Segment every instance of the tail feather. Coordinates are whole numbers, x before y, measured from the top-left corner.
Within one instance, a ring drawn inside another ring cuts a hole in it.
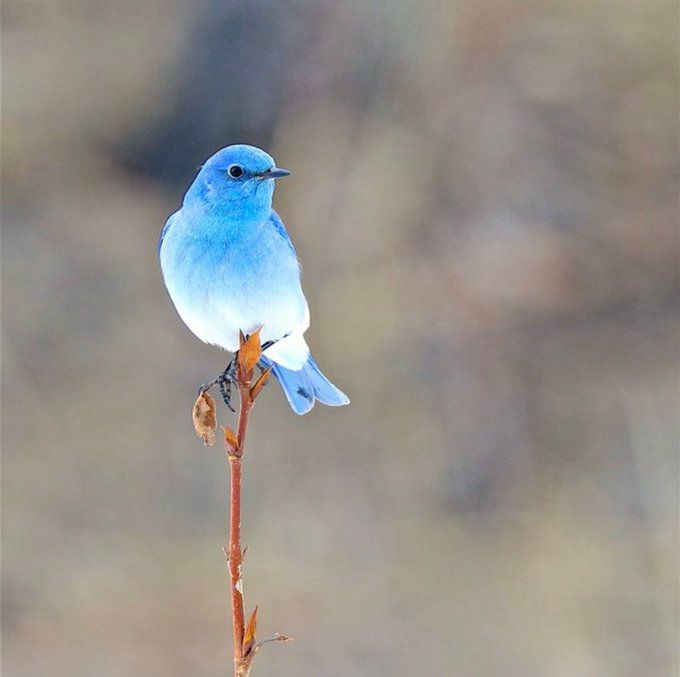
[[[260,361],[267,367],[272,367],[273,372],[280,384],[291,406],[296,413],[301,415],[306,413],[312,409],[316,400],[331,406],[341,406],[349,403],[349,399],[323,375],[310,353],[306,365],[300,371],[292,371],[264,357]]]

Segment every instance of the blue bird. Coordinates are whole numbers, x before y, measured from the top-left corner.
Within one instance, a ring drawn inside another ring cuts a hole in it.
[[[177,312],[191,331],[205,342],[235,353],[239,346],[239,331],[247,336],[261,326],[261,339],[264,347],[261,364],[272,369],[294,411],[302,415],[311,410],[316,400],[331,406],[347,405],[350,400],[323,375],[312,356],[303,335],[310,323],[309,309],[300,283],[300,268],[295,249],[282,221],[272,207],[275,180],[291,173],[277,167],[272,157],[261,149],[246,145],[232,145],[217,152],[204,164],[186,194],[180,209],[169,217],[161,233],[158,250],[163,279]]]

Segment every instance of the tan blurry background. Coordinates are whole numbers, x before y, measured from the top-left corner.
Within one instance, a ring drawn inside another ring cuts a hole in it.
[[[353,399],[350,407],[294,416],[277,386],[269,387],[255,411],[245,465],[246,598],[260,605],[260,631],[294,635],[294,645],[266,647],[255,664],[255,675],[651,676],[676,675],[678,627],[678,473],[677,7],[668,0],[342,2],[70,0],[6,0],[3,4],[3,676],[225,676],[231,650],[224,561],[227,467],[220,450],[201,448],[188,416],[196,386],[223,368],[226,356],[194,339],[177,318],[161,283],[156,258],[157,234],[203,160],[221,146],[240,141],[262,145],[295,174],[280,185],[275,201],[298,248],[313,319],[308,338],[322,367]]]

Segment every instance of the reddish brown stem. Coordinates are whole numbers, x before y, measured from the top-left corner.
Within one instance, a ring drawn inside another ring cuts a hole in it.
[[[257,619],[257,606],[252,614],[246,628],[242,577],[243,549],[241,545],[241,505],[242,459],[250,413],[255,400],[266,383],[270,373],[266,370],[252,386],[253,372],[261,354],[258,330],[247,338],[241,335],[235,379],[240,399],[237,433],[228,427],[224,427],[224,443],[230,469],[230,498],[229,543],[224,550],[229,571],[231,612],[232,612],[234,673],[235,677],[248,677],[254,656],[264,643],[271,641],[288,641],[288,637],[278,634],[257,643],[256,637]],[[194,407],[194,417],[197,433],[209,443],[205,436],[215,429],[214,400],[202,394]]]
[[[238,374],[245,377],[243,381],[239,378],[238,386],[240,399],[239,417],[237,431],[238,448],[233,453],[227,452],[230,468],[230,506],[228,564],[230,579],[230,590],[233,630],[234,656],[235,675],[239,677],[249,674],[250,660],[244,661],[243,648],[245,625],[242,573],[243,550],[241,544],[241,498],[242,456],[244,448],[245,438],[252,402],[250,395],[250,375],[242,374]]]
[[[238,662],[241,658],[241,649],[243,641],[244,625],[244,607],[242,591],[242,556],[240,532],[241,524],[241,481],[242,467],[241,458],[234,456],[229,456],[231,480],[230,485],[230,511],[228,561],[230,579],[234,645],[234,660]]]

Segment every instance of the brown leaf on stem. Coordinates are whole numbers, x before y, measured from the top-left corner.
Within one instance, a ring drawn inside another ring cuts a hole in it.
[[[257,624],[257,618],[258,606],[256,605],[254,610],[249,619],[244,635],[242,649],[242,655],[247,656],[254,647],[255,643]]]
[[[202,392],[197,398],[193,406],[192,415],[193,422],[197,436],[202,438],[206,446],[213,446],[215,442],[216,416],[216,404],[214,398],[207,392]]]
[[[268,381],[272,370],[271,366],[261,374],[252,387],[250,392],[251,398],[254,401],[258,396]]]
[[[227,448],[229,455],[232,456],[238,455],[239,447],[238,439],[236,434],[232,428],[228,426],[222,426],[224,437],[225,445]]]
[[[239,364],[246,373],[250,372],[255,366],[261,357],[262,351],[260,341],[260,333],[262,326],[250,334],[246,340],[241,342],[238,355],[238,360]],[[241,339],[244,337],[241,333]]]

